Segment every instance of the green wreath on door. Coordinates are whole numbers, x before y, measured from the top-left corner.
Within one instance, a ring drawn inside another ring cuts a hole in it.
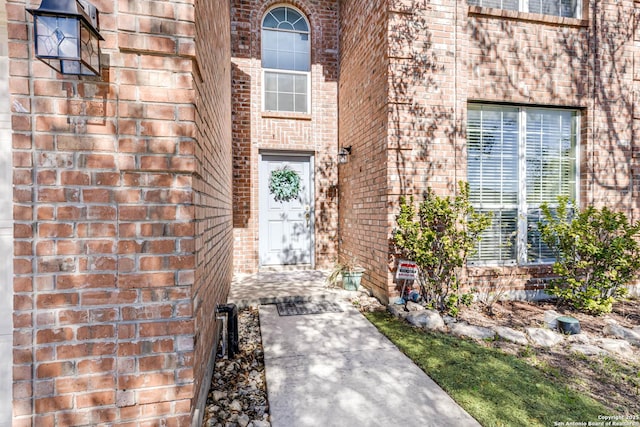
[[[301,182],[300,177],[297,172],[285,166],[285,167],[278,169],[272,171],[269,180],[269,192],[273,195],[275,200],[279,202],[287,202],[296,198],[300,191],[300,184]]]

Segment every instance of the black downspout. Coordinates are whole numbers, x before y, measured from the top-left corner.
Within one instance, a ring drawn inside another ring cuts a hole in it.
[[[227,344],[228,342],[227,354],[229,359],[233,358],[235,354],[239,353],[239,343],[238,320],[238,310],[236,304],[224,304],[216,306],[216,313],[224,313],[227,317]]]

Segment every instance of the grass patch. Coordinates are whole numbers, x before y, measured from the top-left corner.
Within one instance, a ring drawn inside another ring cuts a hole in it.
[[[484,347],[468,340],[463,340],[442,334],[432,334],[416,329],[386,313],[375,312],[364,314],[372,323],[447,392],[458,403],[484,426],[552,426],[558,422],[598,422],[598,415],[611,414],[611,410],[589,397],[572,390],[566,386],[547,377],[544,372],[512,356],[495,349]]]

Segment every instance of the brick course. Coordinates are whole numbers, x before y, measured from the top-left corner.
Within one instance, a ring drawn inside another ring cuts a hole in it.
[[[581,111],[581,203],[608,205],[639,217],[638,102],[640,90],[638,8],[632,0],[585,2],[580,19],[558,18],[429,0],[297,0],[287,3],[303,11],[311,25],[311,114],[262,113],[261,18],[276,1],[94,1],[101,12],[102,50],[109,62],[100,79],[62,77],[31,57],[31,21],[24,8],[37,6],[34,1],[10,0],[6,2],[8,20],[14,168],[14,425],[155,425],[190,425],[201,417],[217,342],[216,306],[226,300],[232,272],[258,270],[258,160],[260,152],[313,152],[315,163],[315,266],[330,267],[338,252],[342,261],[355,260],[367,268],[363,283],[384,300],[396,294],[389,240],[401,194],[421,195],[428,186],[440,194],[452,194],[459,179],[466,179],[466,109],[469,101],[569,107]],[[549,267],[468,268],[468,281],[485,288],[501,283],[517,289],[543,290]],[[353,147],[347,165],[336,165],[338,147]]]
[[[335,191],[337,183],[337,125],[338,21],[338,2],[331,0],[294,1],[285,3],[274,1],[252,0],[248,2],[233,1],[231,11],[233,150],[233,213],[234,235],[234,267],[236,271],[253,272],[259,268],[258,252],[259,232],[258,158],[261,151],[284,151],[313,153],[315,164],[315,268],[329,268],[337,255],[337,195]],[[262,18],[270,7],[281,4],[294,6],[304,13],[310,24],[311,52],[311,114],[262,113],[261,108],[262,101],[261,34]]]
[[[363,280],[383,299],[398,293],[392,280],[393,259],[387,257],[389,237],[395,221],[400,194],[420,195],[428,186],[441,194],[452,194],[457,181],[466,179],[465,127],[467,102],[478,101],[577,108],[582,115],[580,197],[582,204],[609,205],[637,217],[638,200],[632,178],[639,165],[633,156],[636,126],[632,126],[634,82],[634,23],[626,17],[635,14],[634,2],[585,2],[580,19],[561,18],[469,6],[465,3],[389,0],[374,8],[352,1],[341,2],[340,101],[340,146],[352,145],[362,159],[345,165],[340,174],[341,199],[340,212],[341,259],[356,256],[368,271]],[[511,288],[543,289],[547,268],[506,268],[496,277],[491,269],[470,269],[469,276],[475,284],[507,282]],[[379,132],[373,137],[369,120]],[[370,79],[361,79],[365,72],[371,74]],[[369,119],[364,127],[361,113]],[[357,179],[364,170],[367,179]],[[371,28],[387,31],[374,32]]]
[[[229,16],[220,2],[198,2],[200,21],[196,26],[194,1],[94,2],[100,11],[101,32],[107,40],[100,47],[108,62],[100,78],[62,77],[31,57],[31,19],[23,9],[39,5],[22,0],[6,2],[10,32],[9,46],[14,162],[15,277],[14,286],[14,425],[150,425],[159,423],[189,425],[201,415],[202,390],[208,387],[207,369],[217,346],[217,325],[212,314],[217,304],[226,301],[232,270],[231,191],[231,145]],[[201,63],[195,64],[196,34],[217,34],[214,38],[200,37]]]

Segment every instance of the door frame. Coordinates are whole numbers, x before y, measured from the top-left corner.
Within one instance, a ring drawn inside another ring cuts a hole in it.
[[[315,153],[310,151],[265,150],[260,150],[258,154],[258,176],[256,188],[258,195],[258,219],[257,223],[258,251],[258,268],[277,268],[279,267],[295,269],[296,267],[309,265],[311,269],[315,269],[315,201]],[[260,173],[263,160],[263,156],[275,156],[306,157],[309,161],[309,188],[311,204],[310,209],[310,264],[279,265],[279,266],[268,265],[262,266],[262,257],[263,231],[261,226],[264,206],[263,199],[260,193],[261,184],[260,179]]]

